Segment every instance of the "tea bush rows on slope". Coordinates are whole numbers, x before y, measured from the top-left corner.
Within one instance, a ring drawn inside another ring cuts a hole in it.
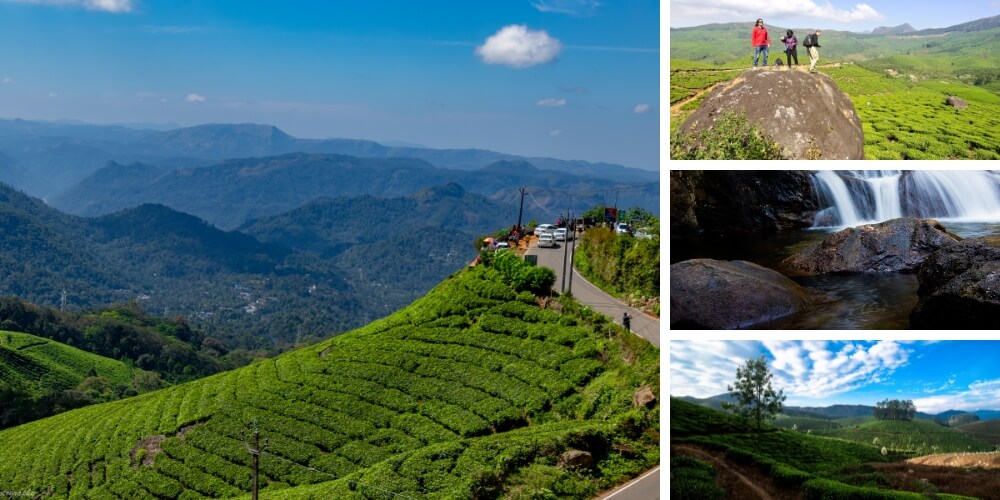
[[[606,338],[607,331],[592,332],[554,313],[527,304],[534,301],[485,283],[496,274],[488,270],[472,270],[444,283],[422,301],[438,305],[431,315],[414,314],[408,309],[336,339],[237,370],[143,396],[63,414],[0,433],[0,475],[16,486],[74,495],[128,498],[193,498],[247,492],[250,460],[239,433],[253,419],[270,444],[261,459],[262,482],[270,491],[360,474],[362,489],[391,483],[396,490],[437,488],[443,491],[471,480],[469,475],[439,477],[441,471],[464,463],[456,450],[449,456],[425,455],[411,467],[368,473],[402,454],[413,454],[427,447],[460,442],[462,436],[475,436],[526,427],[533,420],[545,421],[550,407],[565,407],[590,379],[611,366],[633,370],[617,360],[612,366],[598,360],[595,337]],[[528,458],[520,458],[481,478],[484,488],[496,488],[497,476],[512,477]],[[614,458],[633,473],[652,460],[641,451],[633,458]],[[629,407],[632,385],[600,404]],[[490,308],[498,332],[489,333],[476,325]],[[644,383],[655,383],[654,370],[642,369]],[[517,449],[537,453],[534,437]],[[608,359],[656,359],[652,356],[629,354]],[[592,477],[580,477],[588,492],[597,483]],[[484,470],[491,464],[468,462],[467,469]],[[505,449],[502,441],[491,441],[490,450]],[[465,327],[435,327],[439,320]],[[567,429],[592,423],[573,420]],[[471,309],[446,306],[464,301]],[[508,330],[531,338],[515,337]],[[655,448],[655,440],[643,446]]]

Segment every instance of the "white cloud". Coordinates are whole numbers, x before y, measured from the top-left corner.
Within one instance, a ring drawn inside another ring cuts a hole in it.
[[[185,99],[188,102],[203,102],[207,100],[205,96],[200,95],[196,93],[191,93],[186,96]]]
[[[706,397],[726,392],[726,386],[733,382],[736,370],[746,359],[764,354],[768,357],[776,388],[784,389],[786,396],[805,398],[824,398],[882,382],[897,369],[907,364],[913,351],[894,341],[866,342],[790,341],[738,342],[707,341],[699,342],[676,342],[671,342],[671,394]]]
[[[559,129],[555,129],[551,131],[550,130],[549,135],[552,137],[557,137],[557,136],[561,135],[562,131]]]
[[[756,18],[763,17],[766,24],[769,18],[783,19],[798,16],[803,16],[821,20],[843,23],[855,23],[882,19],[886,17],[866,3],[857,3],[848,9],[835,7],[832,1],[818,2],[811,0],[788,0],[781,2],[773,2],[738,0],[675,0],[670,3],[670,16],[674,21],[689,25],[693,22],[725,22],[745,19],[750,26]],[[843,5],[847,3],[838,0],[838,4]]]
[[[913,399],[915,405],[919,411],[933,413],[954,409],[954,410],[973,411],[983,409],[995,410],[1000,404],[1000,379],[978,381],[968,385],[966,389],[954,393]]]
[[[58,94],[54,92],[50,92],[47,96],[51,98],[58,97]]]
[[[556,99],[554,98],[548,98],[537,101],[536,104],[537,106],[546,107],[559,107],[566,106],[567,102],[565,98]]]
[[[3,84],[11,84],[15,83],[15,80],[11,78],[7,77],[4,77],[2,81]]]
[[[475,52],[486,64],[501,64],[516,68],[523,68],[548,63],[554,60],[562,50],[562,45],[560,41],[549,36],[545,31],[528,29],[525,25],[510,25],[501,29],[495,34],[486,39],[484,43],[476,48]]]
[[[634,106],[633,111],[637,114],[642,114],[647,112],[650,108],[649,104],[642,103]]]
[[[81,7],[90,10],[102,11],[119,13],[120,12],[131,12],[133,9],[133,0],[1,0],[7,2],[26,3],[40,5],[47,5],[65,7]]]
[[[601,5],[597,0],[540,0],[531,4],[533,7],[542,12],[566,14],[581,17],[587,17],[595,15],[597,10]]]

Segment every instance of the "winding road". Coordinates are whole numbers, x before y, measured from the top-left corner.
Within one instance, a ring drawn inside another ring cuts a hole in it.
[[[566,290],[571,290],[576,299],[613,319],[616,323],[622,324],[622,314],[627,311],[631,317],[631,331],[660,348],[660,337],[659,320],[639,310],[626,305],[589,282],[573,269],[571,283],[568,275],[565,284]],[[659,500],[660,494],[659,465],[639,477],[597,497],[598,499],[631,500]],[[556,279],[554,287],[557,291],[562,290],[563,260],[566,253],[565,242],[559,242],[555,248],[539,248],[531,244],[525,254],[538,256],[538,265],[548,267],[555,271]],[[570,267],[568,254],[566,254],[566,266]]]

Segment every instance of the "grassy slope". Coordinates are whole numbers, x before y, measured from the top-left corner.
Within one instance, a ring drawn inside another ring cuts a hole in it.
[[[29,334],[0,331],[0,379],[14,387],[19,387],[27,392],[36,396],[54,391],[72,389],[76,387],[93,371],[97,376],[106,378],[113,385],[130,385],[133,379],[134,369],[122,362],[94,354],[63,344]]]
[[[746,423],[734,416],[671,397],[670,403],[671,421],[671,444],[694,444],[725,452],[727,460],[753,465],[764,470],[778,486],[804,491],[805,498],[861,498],[912,499],[925,498],[918,494],[847,485],[834,478],[843,477],[843,471],[862,464],[887,461],[894,456],[883,457],[875,447],[850,442],[839,439],[771,429],[761,433],[751,433]],[[961,498],[941,494],[938,498]],[[704,481],[696,486],[704,487]]]
[[[879,438],[879,446],[884,446],[890,450],[900,452],[921,454],[974,451],[992,451],[994,447],[948,427],[944,427],[927,420],[915,420],[911,421],[875,421],[867,422],[855,427],[847,427],[834,431],[830,435],[861,443],[872,444],[875,438]]]
[[[250,460],[239,435],[254,419],[270,445],[261,458],[262,487],[269,497],[358,497],[383,495],[385,490],[415,496],[496,496],[502,487],[529,493],[545,488],[561,496],[585,497],[658,461],[656,425],[658,410],[633,410],[630,396],[640,385],[649,385],[658,393],[659,351],[587,313],[557,313],[537,308],[529,294],[516,295],[491,269],[479,267],[450,278],[410,306],[382,320],[317,345],[225,373],[129,399],[76,410],[0,432],[0,474],[8,489],[42,492],[57,497],[81,495],[109,498],[174,498],[221,497],[245,494],[250,489]],[[592,451],[597,464],[578,473],[554,466],[557,456],[569,447]],[[159,435],[164,440],[156,446],[147,438]]]
[[[956,427],[955,430],[971,436],[983,442],[991,444],[995,446],[1000,446],[1000,419],[993,419],[991,420],[981,421]]]
[[[856,61],[860,65],[845,65],[839,68],[823,68],[851,98],[862,121],[865,137],[865,151],[867,159],[1000,159],[1000,83],[977,87],[967,83],[970,72],[998,67],[995,56],[1000,49],[1000,28],[977,32],[915,38],[879,37],[834,32],[823,35],[822,63]],[[742,30],[712,28],[671,32],[671,104],[695,95],[698,90],[736,76],[740,71],[698,73],[697,70],[748,67],[751,53],[745,49]],[[680,114],[671,120],[671,132],[700,104],[701,98],[684,105]],[[959,96],[971,105],[966,109],[957,111],[943,102],[948,95]],[[886,70],[894,70],[899,76],[894,78],[887,76]],[[910,74],[917,79],[911,83]]]

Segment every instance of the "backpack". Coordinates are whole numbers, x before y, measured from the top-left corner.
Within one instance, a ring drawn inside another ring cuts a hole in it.
[[[818,41],[815,33],[806,36],[805,40],[803,44],[806,47],[818,46]]]

